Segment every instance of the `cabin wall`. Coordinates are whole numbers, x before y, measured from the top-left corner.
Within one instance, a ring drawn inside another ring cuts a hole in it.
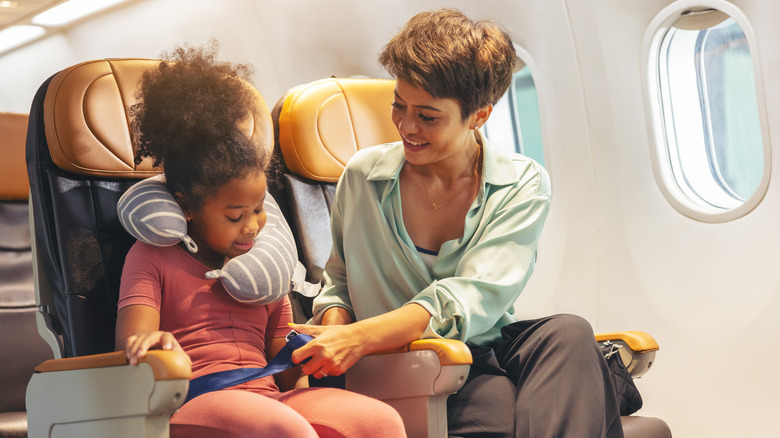
[[[637,382],[646,404],[639,414],[663,418],[677,437],[771,436],[779,381],[771,370],[780,363],[780,355],[769,335],[780,333],[780,288],[780,271],[772,266],[780,257],[780,207],[777,181],[773,178],[763,202],[748,215],[726,223],[707,224],[687,218],[672,208],[659,189],[651,167],[651,139],[641,75],[643,38],[654,17],[674,1],[666,0],[625,1],[621,0],[405,1],[379,2],[297,0],[292,2],[235,0],[137,0],[0,58],[0,111],[27,112],[35,90],[50,74],[81,61],[109,57],[154,57],[178,43],[202,44],[212,38],[220,41],[224,58],[255,65],[254,83],[271,107],[288,87],[329,76],[384,76],[375,59],[385,41],[415,12],[445,6],[455,6],[474,18],[491,17],[503,23],[528,59],[539,94],[546,164],[553,182],[553,204],[542,238],[536,271],[515,308],[522,318],[569,311],[586,317],[597,331],[638,330],[650,332],[662,346],[652,371]],[[780,3],[757,0],[735,0],[727,5],[738,7],[749,20],[759,40],[753,56],[758,56],[770,133],[780,132],[780,84],[780,52],[775,22],[780,13]],[[773,167],[780,165],[780,153],[774,148]],[[705,4],[722,5],[723,0],[701,1]]]
[[[752,212],[736,220],[715,224],[700,223],[679,213],[664,198],[653,175],[651,163],[651,131],[648,125],[646,98],[642,93],[642,43],[649,25],[670,1],[627,2],[615,0],[586,3],[568,0],[587,107],[593,170],[596,176],[599,274],[599,328],[610,330],[627,326],[653,333],[662,347],[656,369],[638,383],[647,401],[647,409],[668,420],[678,436],[775,436],[768,420],[777,407],[768,388],[780,389],[780,382],[769,369],[780,362],[778,351],[767,347],[768,333],[780,333],[778,318],[780,273],[773,265],[780,257],[778,221],[778,179],[773,179],[761,204]],[[780,15],[780,4],[754,1],[712,2],[699,2],[726,10],[735,7],[744,13],[757,35],[757,47],[751,47],[752,57],[757,58],[767,106],[768,135],[777,132],[777,87],[772,79],[778,75],[777,33],[771,19]],[[748,360],[743,352],[761,352],[759,361]],[[780,157],[775,147],[772,163],[776,170]]]

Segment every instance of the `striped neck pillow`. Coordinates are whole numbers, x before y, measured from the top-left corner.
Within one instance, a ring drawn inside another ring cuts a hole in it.
[[[229,294],[239,302],[262,305],[274,302],[284,297],[291,289],[297,262],[297,251],[292,233],[272,195],[267,194],[265,201],[267,221],[255,240],[253,248],[246,253],[231,259],[220,269],[207,272],[205,278],[214,279],[219,278]],[[138,182],[125,192],[118,202],[117,211],[123,227],[136,239],[150,245],[159,247],[172,246],[182,241],[190,252],[197,252],[197,245],[187,233],[187,224],[184,214],[165,184],[164,175],[159,175]]]

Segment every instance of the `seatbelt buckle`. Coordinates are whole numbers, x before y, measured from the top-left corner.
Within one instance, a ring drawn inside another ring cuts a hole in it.
[[[295,337],[299,335],[299,333],[294,330],[291,330],[286,336],[285,338],[287,342],[289,342]]]

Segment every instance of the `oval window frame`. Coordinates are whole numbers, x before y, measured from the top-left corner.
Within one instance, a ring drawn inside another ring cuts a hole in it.
[[[549,155],[549,151],[546,145],[545,117],[542,110],[542,93],[536,73],[537,67],[529,52],[523,47],[513,42],[515,50],[517,63],[521,63],[523,67],[516,67],[513,76],[512,84],[506,93],[510,93],[514,84],[514,75],[524,67],[527,67],[534,84],[534,88],[537,99],[537,106],[536,110],[539,120],[539,126],[538,126],[540,137],[541,160],[540,164],[549,172],[549,163],[550,159]],[[517,142],[517,137],[522,137],[522,132],[514,131],[513,134]],[[520,152],[514,151],[517,153],[525,153],[526,151]],[[514,121],[520,124],[519,120]],[[490,141],[489,135],[487,136]]]
[[[656,182],[663,195],[675,210],[692,219],[708,223],[719,223],[731,221],[745,216],[757,207],[766,195],[771,177],[771,146],[762,73],[757,41],[753,30],[745,14],[733,5],[724,1],[714,0],[705,1],[683,0],[671,4],[658,13],[647,28],[642,44],[641,70],[645,101],[647,122],[650,134],[650,148],[651,162]],[[757,110],[761,134],[764,160],[761,178],[753,194],[738,206],[728,209],[707,206],[689,197],[681,188],[672,170],[671,157],[665,131],[665,121],[662,106],[659,68],[662,40],[673,24],[687,12],[710,8],[718,10],[735,20],[745,34],[750,50],[755,86]]]

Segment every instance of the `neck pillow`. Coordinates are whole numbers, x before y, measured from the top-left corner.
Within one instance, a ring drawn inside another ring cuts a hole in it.
[[[293,284],[293,276],[300,277],[297,271],[297,251],[292,233],[272,195],[267,194],[264,205],[267,215],[267,221],[255,240],[253,248],[246,253],[231,259],[220,269],[207,272],[205,278],[214,279],[219,278],[227,292],[239,302],[262,305],[277,301],[288,294]],[[165,184],[164,174],[139,181],[122,195],[117,206],[118,216],[124,228],[136,239],[150,245],[159,247],[172,246],[182,241],[190,252],[197,252],[197,245],[187,233],[187,224],[184,214]]]

